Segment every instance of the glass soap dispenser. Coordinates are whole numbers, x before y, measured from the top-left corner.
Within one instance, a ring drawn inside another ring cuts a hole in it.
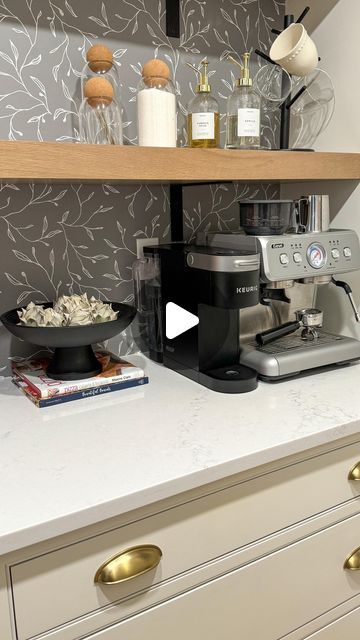
[[[260,148],[260,123],[261,101],[260,97],[253,88],[249,65],[250,55],[248,52],[243,55],[243,65],[229,55],[228,60],[241,67],[241,75],[237,82],[233,92],[228,99],[227,111],[226,140],[226,148],[233,149],[256,149]]]
[[[199,75],[199,82],[196,88],[196,96],[188,103],[187,129],[188,131],[188,146],[195,148],[216,148],[220,146],[220,124],[219,105],[217,101],[211,94],[211,87],[208,76],[208,62],[205,58],[201,63],[199,69],[189,63],[185,63]]]

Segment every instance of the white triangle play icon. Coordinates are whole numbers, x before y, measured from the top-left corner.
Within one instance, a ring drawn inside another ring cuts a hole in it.
[[[166,303],[166,337],[169,339],[173,339],[197,325],[200,322],[198,317],[172,302]]]

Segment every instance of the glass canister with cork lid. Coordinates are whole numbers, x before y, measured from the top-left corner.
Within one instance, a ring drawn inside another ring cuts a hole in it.
[[[79,114],[80,136],[81,142],[93,144],[123,144],[122,126],[120,109],[114,97],[114,88],[107,78],[102,76],[97,77],[89,78],[84,84],[84,98],[80,107]]]
[[[122,144],[123,140],[120,100],[120,83],[118,74],[114,64],[112,51],[101,43],[91,47],[86,54],[87,63],[84,68],[82,76],[82,101],[79,112],[80,138],[82,142],[96,144]]]
[[[87,80],[92,78],[101,76],[106,78],[113,86],[114,90],[114,98],[119,105],[121,104],[120,87],[120,80],[118,70],[115,64],[112,51],[105,44],[97,44],[90,47],[86,53],[86,63],[82,72],[82,98],[84,98],[84,88]]]
[[[153,59],[145,63],[142,70],[142,79],[139,85],[137,97],[138,132],[138,146],[163,147],[176,147],[177,139],[176,104],[175,88],[170,78],[170,70],[168,66],[164,61],[157,59]]]

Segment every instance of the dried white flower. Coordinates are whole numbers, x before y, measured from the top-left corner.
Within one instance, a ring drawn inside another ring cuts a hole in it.
[[[54,303],[53,308],[46,308],[42,305],[37,305],[32,302],[28,304],[26,308],[18,312],[20,324],[31,326],[47,327],[83,326],[104,322],[112,321],[117,318],[118,313],[112,309],[111,304],[107,304],[92,297],[89,300],[86,293],[82,295],[62,296]]]
[[[20,312],[18,312],[19,317],[20,321],[20,324],[24,324],[32,326],[39,326],[42,321],[42,313],[43,307],[36,305],[32,302],[27,305],[27,307]]]
[[[44,327],[45,326],[54,326],[59,327],[63,326],[63,318],[61,314],[55,311],[51,308],[48,308],[44,310],[43,314],[43,318],[42,318]]]
[[[93,324],[91,311],[86,309],[78,308],[71,313],[69,317],[69,326],[78,325],[88,325]]]

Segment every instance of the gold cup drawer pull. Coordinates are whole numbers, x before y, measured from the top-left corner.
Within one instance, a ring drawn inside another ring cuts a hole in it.
[[[349,480],[354,481],[360,481],[360,462],[359,462],[355,464],[350,471],[348,477]]]
[[[112,557],[101,565],[96,572],[94,579],[95,583],[108,585],[117,584],[137,577],[155,568],[159,563],[162,556],[162,552],[160,548],[154,545],[141,545],[129,548]]]
[[[353,571],[360,571],[360,547],[359,547],[353,551],[346,559],[344,565],[344,569],[350,570]]]

